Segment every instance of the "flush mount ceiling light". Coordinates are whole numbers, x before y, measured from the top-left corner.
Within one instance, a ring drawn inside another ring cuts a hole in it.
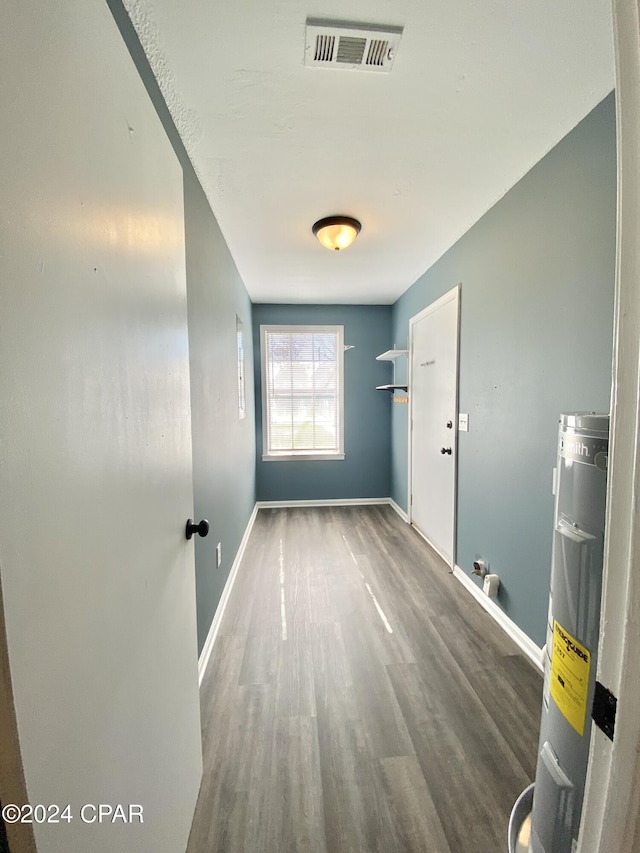
[[[338,215],[324,218],[318,221],[314,224],[312,229],[313,233],[318,239],[322,245],[328,249],[338,251],[346,248],[351,245],[361,230],[361,223],[357,220],[350,217]]]

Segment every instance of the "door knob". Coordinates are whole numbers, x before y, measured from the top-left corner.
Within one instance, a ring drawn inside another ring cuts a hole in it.
[[[448,420],[446,426],[448,429],[452,429],[453,427],[453,423],[450,419],[449,422]]]
[[[446,455],[444,454],[452,455],[452,449],[451,447],[447,448],[443,447],[442,449],[441,447],[441,454]]]
[[[191,539],[194,533],[199,534],[202,538],[206,537],[209,531],[209,520],[203,519],[197,524],[190,518],[187,520],[185,533],[187,541]]]

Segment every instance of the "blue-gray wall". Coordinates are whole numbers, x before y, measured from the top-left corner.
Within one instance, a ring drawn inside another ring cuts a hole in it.
[[[390,393],[375,390],[375,386],[391,382],[391,364],[376,361],[376,356],[390,348],[391,322],[391,307],[366,305],[300,305],[256,304],[253,308],[253,333],[256,416],[256,464],[258,500],[287,500],[388,497],[390,493]],[[297,325],[344,325],[344,345],[354,345],[354,349],[345,352],[344,360],[345,382],[345,460],[262,462],[262,418],[260,352],[260,326],[270,324]]]
[[[615,249],[616,171],[614,100],[611,94],[544,158],[399,299],[393,307],[393,338],[399,348],[407,345],[409,318],[461,281],[460,411],[469,413],[470,432],[459,434],[457,564],[469,572],[474,559],[482,555],[502,580],[499,602],[511,618],[539,644],[544,643],[551,555],[553,506],[552,469],[555,464],[558,414],[574,410],[608,411],[610,398]],[[395,405],[392,415],[392,496],[401,507],[407,507],[407,408]]]
[[[185,171],[185,225],[194,481],[195,519],[206,517],[212,525],[207,539],[196,538],[196,594],[199,650],[201,650],[255,502],[255,423],[252,390],[253,380],[253,356],[251,343],[252,305],[196,176]],[[236,336],[236,314],[244,324],[247,411],[244,419],[239,419]],[[222,567],[216,568],[216,545],[220,541],[222,548]]]
[[[176,129],[154,76],[121,0],[106,0],[183,168],[186,262],[190,364],[195,518],[208,518],[212,527],[206,540],[195,536],[196,594],[199,652],[203,647],[218,603],[255,502],[255,429],[252,390],[253,385],[252,308],[249,297]],[[239,419],[238,406],[236,339],[236,314],[243,321],[245,329],[245,352],[247,412],[244,420]],[[222,565],[216,569],[215,551],[217,542],[222,543]]]

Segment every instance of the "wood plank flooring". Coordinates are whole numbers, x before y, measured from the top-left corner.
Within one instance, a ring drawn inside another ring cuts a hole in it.
[[[204,774],[187,853],[502,853],[506,850],[508,817],[516,797],[534,777],[542,687],[541,677],[496,624],[453,577],[438,556],[388,506],[261,510],[258,514],[206,674],[201,693],[204,759]]]

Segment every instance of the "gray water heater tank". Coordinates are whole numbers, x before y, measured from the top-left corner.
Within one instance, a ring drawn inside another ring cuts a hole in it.
[[[531,818],[530,853],[573,853],[578,839],[588,759],[599,630],[602,582],[609,425],[609,415],[589,413],[563,414],[560,420],[554,530],[542,714],[538,757]]]

